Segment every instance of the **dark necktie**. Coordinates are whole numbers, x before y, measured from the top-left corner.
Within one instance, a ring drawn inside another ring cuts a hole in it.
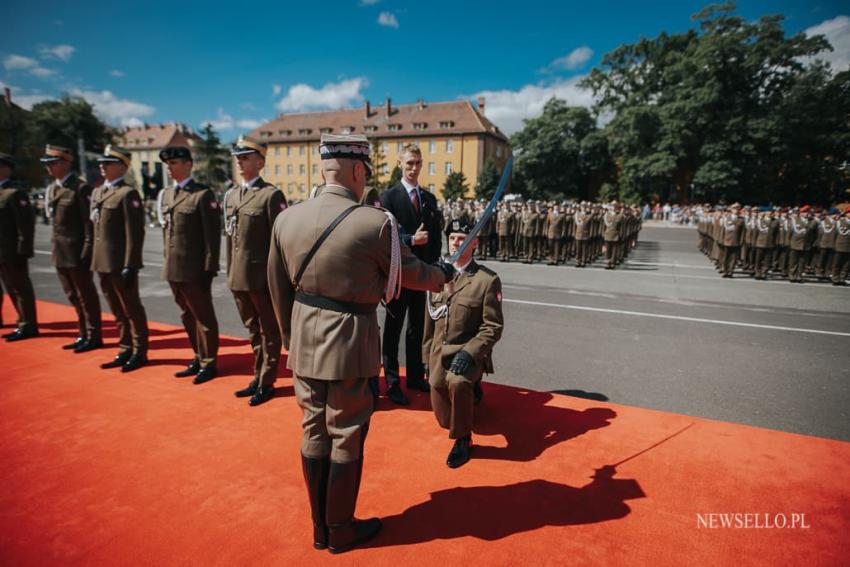
[[[414,189],[410,194],[411,204],[412,202],[413,207],[417,214],[420,214],[420,204],[418,194],[418,190]]]

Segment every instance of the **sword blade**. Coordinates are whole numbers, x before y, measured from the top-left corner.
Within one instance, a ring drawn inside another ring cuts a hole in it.
[[[465,240],[456,252],[449,257],[446,261],[450,263],[456,262],[463,254],[470,244],[478,234],[494,212],[498,202],[505,190],[512,166],[512,156],[506,163],[499,184],[495,193],[481,217]]]

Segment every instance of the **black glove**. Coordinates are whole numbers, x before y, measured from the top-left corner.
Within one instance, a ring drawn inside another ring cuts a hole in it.
[[[442,261],[438,261],[435,265],[443,271],[445,276],[445,282],[447,283],[453,280],[455,276],[456,271],[453,265],[449,263]]]
[[[135,268],[129,267],[125,267],[121,272],[121,277],[125,285],[132,285],[136,278],[138,270]]]
[[[455,356],[449,369],[453,374],[460,375],[465,375],[474,363],[472,356],[461,349]]]
[[[217,273],[213,271],[205,271],[202,277],[202,281],[206,287],[210,287],[212,284],[214,278],[216,277]]]

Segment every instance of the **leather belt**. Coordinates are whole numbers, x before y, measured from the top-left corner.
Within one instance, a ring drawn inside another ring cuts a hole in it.
[[[295,301],[310,306],[342,313],[362,315],[367,315],[375,313],[377,308],[376,304],[369,304],[340,301],[327,297],[309,294],[304,292],[298,291],[295,295]]]

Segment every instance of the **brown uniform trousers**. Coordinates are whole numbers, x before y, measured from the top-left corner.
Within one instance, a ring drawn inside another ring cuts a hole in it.
[[[266,270],[273,225],[279,213],[287,207],[287,202],[282,192],[259,177],[250,187],[234,186],[224,198],[225,226],[227,234],[227,260],[228,280],[242,323],[248,331],[255,359],[254,376],[262,386],[272,385],[277,378],[281,347],[281,336],[273,312]]]
[[[0,189],[0,278],[18,315],[17,327],[21,332],[35,332],[38,326],[34,292],[28,269],[28,259],[33,256],[34,224],[34,217],[28,194],[22,189],[11,186],[6,182]]]
[[[802,282],[803,275],[807,261],[807,256],[811,250],[812,244],[816,235],[817,225],[814,220],[809,221],[805,219],[797,218],[789,221],[789,240],[788,275],[789,281],[796,282]]]
[[[72,174],[63,184],[54,182],[48,193],[52,196],[48,205],[51,215],[53,228],[52,239],[52,256],[63,291],[76,312],[79,326],[79,336],[95,341],[101,339],[101,306],[90,268],[93,248],[93,225],[90,218],[90,205],[92,190],[90,186]]]
[[[550,213],[547,219],[546,234],[549,244],[549,263],[553,265],[557,264],[561,261],[562,253],[562,248],[565,220],[563,213]]]
[[[499,256],[502,261],[508,261],[513,254],[513,226],[515,219],[512,212],[504,210],[499,210],[496,215],[496,224],[499,241]]]
[[[826,218],[821,221],[818,228],[818,252],[814,262],[815,273],[818,278],[826,278],[830,276],[835,253],[836,229],[836,223],[833,219]]]
[[[764,219],[757,219],[755,227],[755,251],[754,270],[756,279],[766,279],[767,275],[772,263],[773,253],[777,240],[779,232],[779,221],[775,219],[767,221]]]
[[[613,268],[620,260],[620,237],[622,232],[624,219],[623,215],[618,213],[606,213],[603,217],[604,228],[603,233],[603,237],[605,241],[605,255],[608,268]]]
[[[835,255],[832,266],[831,280],[833,284],[842,284],[847,277],[850,266],[850,219],[846,215],[838,221],[836,228]]]
[[[588,264],[591,260],[590,238],[591,236],[591,214],[582,212],[576,212],[574,217],[575,235],[575,248],[576,267],[582,267]]]
[[[448,306],[443,316],[435,319],[426,313],[426,330],[422,348],[423,358],[429,362],[432,407],[439,425],[448,430],[450,439],[462,438],[472,433],[474,406],[474,386],[481,378],[484,372],[493,373],[492,348],[501,337],[503,325],[501,283],[497,274],[473,261],[452,285],[447,285],[445,290],[432,298],[432,305],[435,310]],[[449,371],[455,355],[462,350],[466,352],[474,359],[474,366],[464,375],[455,374]]]
[[[367,379],[379,374],[382,357],[376,308],[383,296],[390,269],[391,236],[394,228],[384,211],[371,207],[358,208],[342,221],[319,249],[305,270],[297,294],[292,281],[318,236],[344,210],[356,204],[353,194],[343,186],[327,185],[320,196],[297,205],[280,215],[275,223],[271,251],[268,258],[268,277],[274,311],[288,352],[287,367],[294,373],[296,398],[304,413],[302,454],[309,458],[329,457],[334,462],[354,462],[361,458],[365,433],[374,407]],[[418,290],[438,290],[444,281],[443,271],[418,260],[403,244],[400,248],[402,279],[406,288]],[[333,302],[334,308],[313,306],[316,300]]]
[[[125,283],[120,274],[125,266],[139,270],[143,267],[142,258],[145,218],[144,208],[138,191],[120,181],[115,187],[100,186],[93,191],[91,202],[94,238],[91,270],[99,274],[100,285],[115,318],[119,337],[119,347],[121,352],[131,351],[138,356],[146,356],[148,345],[148,330],[146,314],[139,295],[138,276],[129,284]]]
[[[722,222],[720,232],[721,236],[720,240],[721,250],[721,273],[725,276],[732,276],[740,254],[742,240],[744,235],[745,225],[745,221],[739,217],[734,220],[724,219]]]
[[[219,328],[212,300],[211,287],[212,278],[219,268],[219,261],[221,234],[221,218],[219,205],[212,190],[207,186],[191,180],[182,188],[176,191],[174,187],[164,189],[161,212],[165,221],[163,229],[164,239],[164,260],[162,278],[169,282],[175,301],[181,310],[181,319],[191,344],[195,359],[202,368],[215,366],[219,344]]]

